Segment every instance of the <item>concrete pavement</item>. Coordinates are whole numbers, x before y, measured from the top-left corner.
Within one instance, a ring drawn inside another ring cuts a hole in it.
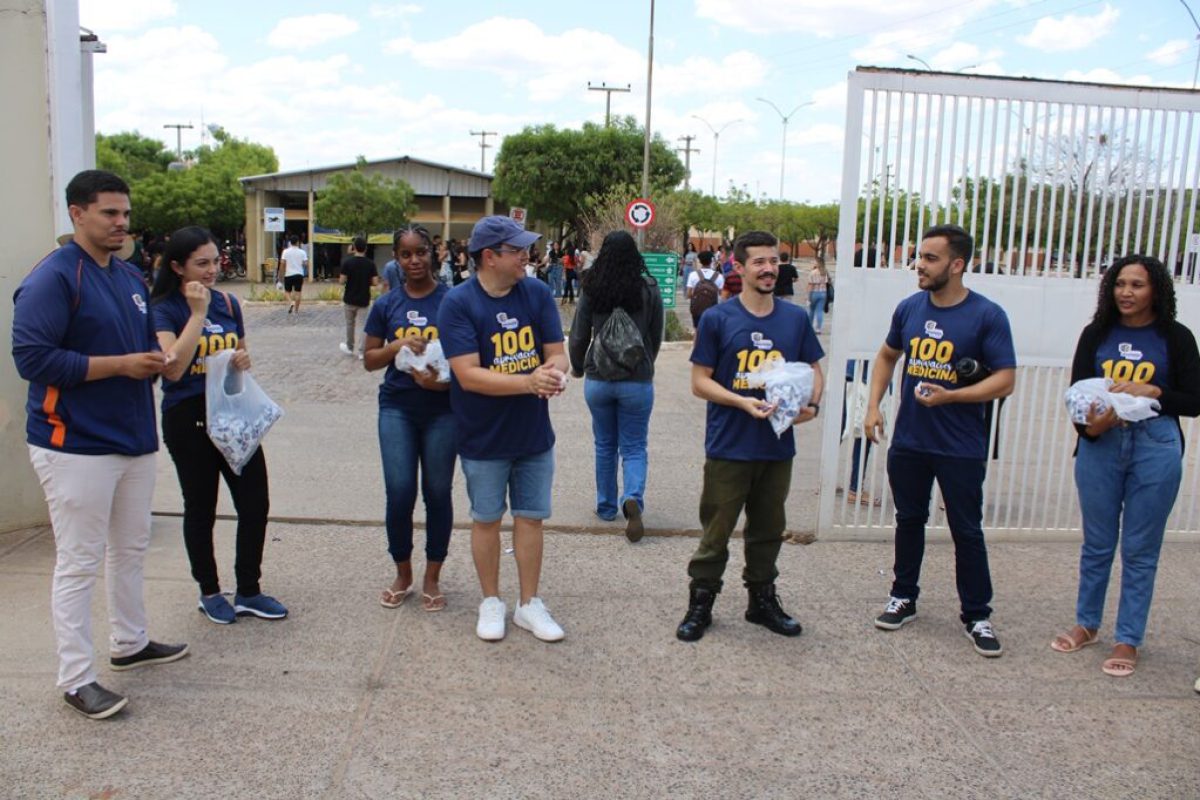
[[[779,592],[806,628],[799,639],[786,640],[742,621],[741,554],[735,546],[712,630],[697,644],[680,644],[672,634],[686,604],[685,562],[693,547],[702,460],[703,405],[687,392],[687,347],[670,345],[660,357],[652,431],[646,539],[634,546],[593,515],[590,423],[579,382],[551,406],[559,439],[554,516],[548,526],[542,595],[569,635],[564,643],[546,646],[512,625],[506,641],[487,645],[472,635],[478,595],[465,529],[456,532],[442,580],[450,607],[428,615],[413,601],[396,610],[382,609],[375,598],[391,576],[381,524],[383,501],[375,427],[375,375],[337,350],[342,311],[335,305],[307,305],[291,320],[280,305],[247,307],[248,340],[259,381],[288,411],[267,439],[273,517],[264,564],[264,588],[291,606],[289,620],[214,626],[198,613],[180,532],[178,487],[169,458],[162,452],[145,591],[154,638],[190,643],[193,655],[181,662],[118,674],[101,667],[101,682],[131,697],[128,711],[108,722],[88,721],[70,711],[53,688],[56,662],[48,607],[54,545],[46,528],[0,534],[0,689],[9,709],[0,723],[0,796],[18,798],[183,798],[221,796],[276,798],[1006,797],[1200,798],[1200,698],[1191,689],[1200,653],[1196,608],[1200,546],[1173,542],[1164,549],[1149,633],[1137,674],[1121,681],[1099,673],[1107,645],[1061,656],[1046,645],[1073,617],[1076,543],[992,543],[996,627],[1007,652],[998,660],[977,657],[957,621],[952,548],[941,542],[928,547],[919,620],[894,634],[872,628],[889,586],[890,544],[823,541],[781,552]],[[816,431],[802,432],[788,511],[790,529],[808,530],[816,512]],[[219,521],[215,537],[222,575],[232,575],[233,523]],[[511,609],[517,582],[511,559],[504,559],[502,585]],[[98,598],[94,626],[102,660],[108,627]],[[466,520],[465,495],[456,479],[456,518]],[[1111,644],[1112,601],[1102,638]]]

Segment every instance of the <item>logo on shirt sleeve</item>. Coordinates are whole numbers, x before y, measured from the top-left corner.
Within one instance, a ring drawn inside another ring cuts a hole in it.
[[[146,302],[142,295],[135,292],[131,297],[135,305],[143,315],[147,315],[148,311]]]

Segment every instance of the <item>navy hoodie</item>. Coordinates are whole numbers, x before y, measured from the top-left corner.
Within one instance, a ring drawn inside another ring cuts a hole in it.
[[[14,295],[13,355],[19,374],[30,383],[27,402],[27,440],[30,445],[63,452],[88,455],[142,455],[158,451],[158,438],[151,380],[114,377],[85,383],[90,356],[110,356],[159,350],[145,284],[139,271],[114,256],[104,269],[73,240],[45,257],[21,283]]]

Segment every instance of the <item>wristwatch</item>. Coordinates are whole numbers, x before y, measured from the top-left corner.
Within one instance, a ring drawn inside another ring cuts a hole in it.
[[[820,407],[820,403],[809,403],[807,407],[814,409],[814,417],[819,415]]]

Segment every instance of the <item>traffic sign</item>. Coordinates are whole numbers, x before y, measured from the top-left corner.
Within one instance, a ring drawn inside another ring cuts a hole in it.
[[[264,230],[267,232],[285,232],[285,210],[282,208],[269,207],[264,209]]]
[[[509,217],[515,222],[523,228],[525,227],[527,215],[526,209],[522,207],[511,207],[509,213]]]
[[[642,255],[648,271],[658,284],[664,307],[669,310],[675,308],[678,273],[679,255],[673,252],[644,252]]]
[[[632,201],[627,205],[626,212],[626,219],[634,228],[645,228],[653,223],[655,216],[655,208],[649,199],[639,198]]]

